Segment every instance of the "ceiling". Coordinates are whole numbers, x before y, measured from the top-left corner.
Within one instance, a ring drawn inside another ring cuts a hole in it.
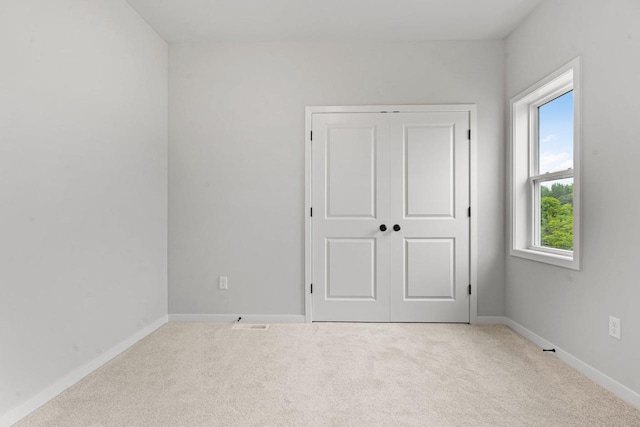
[[[127,0],[132,7],[169,43],[192,42],[243,41],[353,41],[472,40],[500,39],[508,35],[542,0]]]

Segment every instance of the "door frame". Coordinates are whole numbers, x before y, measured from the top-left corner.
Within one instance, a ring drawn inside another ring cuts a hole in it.
[[[470,222],[470,282],[472,289],[470,300],[470,324],[478,324],[477,299],[478,295],[477,278],[477,233],[478,229],[477,213],[477,109],[476,104],[444,104],[440,105],[379,105],[357,106],[305,106],[305,201],[304,207],[305,229],[305,240],[304,247],[305,251],[304,270],[305,279],[303,289],[305,300],[305,322],[312,323],[312,301],[311,297],[312,271],[312,251],[313,247],[312,232],[311,204],[313,191],[312,182],[312,158],[311,142],[312,118],[314,114],[340,113],[410,113],[443,111],[452,112],[468,112],[471,133],[469,158],[470,200],[471,215]]]

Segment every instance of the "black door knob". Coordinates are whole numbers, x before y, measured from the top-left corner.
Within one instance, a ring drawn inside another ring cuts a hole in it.
[[[400,225],[396,224],[393,227],[394,231],[396,231],[396,232],[401,230],[401,229]]]
[[[381,224],[383,225],[380,225],[379,230],[383,232],[387,230],[387,226],[385,224]]]

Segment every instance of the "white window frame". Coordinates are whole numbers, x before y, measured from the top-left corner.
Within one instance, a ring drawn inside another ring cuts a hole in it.
[[[511,148],[512,152],[511,167],[512,176],[511,183],[511,255],[576,270],[580,270],[581,238],[581,166],[580,148],[581,144],[581,69],[581,59],[578,57],[511,99]],[[573,90],[574,106],[574,114],[573,169],[538,174],[538,107],[566,93]],[[574,181],[573,208],[573,251],[540,246],[539,235],[539,183],[572,177]]]

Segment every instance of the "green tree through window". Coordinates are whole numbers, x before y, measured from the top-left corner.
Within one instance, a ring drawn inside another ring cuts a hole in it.
[[[551,187],[541,186],[540,191],[541,201],[540,205],[541,211],[541,220],[540,237],[542,246],[552,247],[558,249],[573,250],[573,184],[568,184],[554,183]]]

